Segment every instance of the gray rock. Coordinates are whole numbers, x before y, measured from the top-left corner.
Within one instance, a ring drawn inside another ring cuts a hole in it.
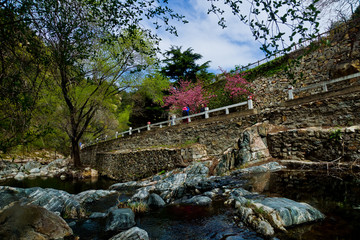
[[[4,210],[0,214],[0,239],[62,239],[73,235],[72,229],[68,225],[62,218],[44,208],[38,206],[30,205],[26,206],[22,206],[19,204],[15,204],[15,205]]]
[[[284,198],[265,198],[264,200],[260,201],[260,203],[273,209],[278,212],[283,222],[285,227],[319,220],[324,219],[325,216],[319,211],[313,207],[306,203],[302,203],[296,202],[292,200]]]
[[[201,206],[206,206],[211,205],[212,201],[211,198],[210,198],[206,196],[195,196],[191,198],[180,202],[182,204],[194,205]]]
[[[149,238],[148,233],[144,230],[137,227],[134,227],[126,231],[122,232],[111,238],[108,240],[148,240]]]
[[[23,172],[19,172],[14,178],[16,180],[23,180],[26,176]]]
[[[146,188],[142,188],[138,190],[137,193],[136,193],[131,197],[131,201],[134,202],[141,202],[139,201],[145,202],[149,196],[150,195]]]
[[[286,167],[281,165],[277,162],[271,162],[269,163],[263,164],[263,165],[246,168],[237,170],[232,172],[231,174],[234,175],[241,173],[258,173],[271,172],[278,171]]]
[[[89,217],[90,219],[101,218],[106,218],[108,215],[108,213],[105,213],[96,212],[92,213]]]
[[[166,205],[163,199],[158,195],[154,193],[150,194],[150,195],[148,199],[148,202],[147,203],[149,207],[155,208],[164,207]]]
[[[40,169],[38,168],[33,168],[29,171],[31,175],[32,174],[35,174],[40,173]]]
[[[74,196],[74,197],[80,204],[91,203],[99,200],[110,195],[117,194],[117,192],[116,191],[102,190],[89,190],[80,193]]]
[[[73,195],[61,190],[36,188],[28,188],[26,189],[3,186],[0,189],[0,209],[13,202],[18,201],[23,204],[30,205],[37,205],[43,207],[48,210],[54,212],[60,212],[62,216],[72,218],[78,218],[85,217],[85,210],[78,201],[74,199]]]
[[[132,190],[138,188],[139,188],[138,183],[135,181],[131,181],[129,182],[121,183],[117,183],[110,186],[109,189],[112,190],[118,190],[116,191],[125,190]]]
[[[132,210],[128,208],[119,209],[113,208],[109,210],[109,212],[108,216],[106,220],[106,225],[105,230],[108,231],[119,231],[128,229],[132,227],[136,224],[135,221],[135,216]]]
[[[24,170],[26,171],[30,171],[32,169],[36,168],[40,168],[41,166],[41,164],[39,162],[35,161],[30,161],[25,164],[24,165]]]
[[[48,167],[49,170],[58,169],[63,168],[69,165],[69,160],[67,159],[57,159],[49,163],[47,167]]]

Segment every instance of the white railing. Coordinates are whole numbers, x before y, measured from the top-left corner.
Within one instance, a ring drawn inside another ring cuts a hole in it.
[[[114,136],[110,138],[107,136],[101,139],[97,138],[95,142],[92,142],[85,144],[82,145],[83,147],[95,144],[101,141],[104,141],[117,138],[119,137],[123,137],[126,135],[131,135],[134,133],[139,133],[143,130],[147,130],[147,131],[151,130],[151,128],[157,127],[161,128],[165,126],[172,126],[176,125],[182,121],[180,120],[184,120],[187,119],[187,122],[191,122],[191,118],[202,116],[206,119],[210,117],[210,113],[225,111],[225,114],[229,114],[229,109],[241,106],[243,106],[247,105],[249,109],[253,109],[253,101],[251,96],[249,96],[247,101],[215,109],[210,110],[206,107],[204,112],[202,112],[182,117],[177,117],[173,115],[170,120],[151,124],[149,121],[146,126],[141,127],[134,129],[133,130],[131,126],[128,131],[120,132],[121,133],[116,132],[115,136]]]
[[[290,100],[294,99],[294,93],[296,93],[307,90],[321,87],[323,92],[327,92],[328,90],[328,85],[331,84],[347,80],[352,79],[358,77],[360,77],[360,73],[356,73],[347,76],[338,78],[324,82],[314,84],[301,88],[294,89],[294,87],[290,85],[287,90],[288,92],[288,99]]]

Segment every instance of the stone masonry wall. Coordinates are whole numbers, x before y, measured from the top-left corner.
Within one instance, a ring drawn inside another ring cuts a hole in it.
[[[315,127],[303,129],[295,129],[267,135],[267,140],[270,153],[273,157],[281,159],[297,159],[301,160],[324,161],[330,162],[342,157],[344,157],[340,160],[348,162],[358,160],[360,159],[360,125],[354,127],[326,129],[318,128]]]
[[[98,153],[94,166],[101,174],[117,180],[126,181],[136,180],[153,175],[162,171],[163,170],[170,170],[179,167],[184,166],[184,162],[181,153],[181,149],[155,149],[151,150],[131,151],[106,152]]]
[[[270,77],[259,77],[253,81],[254,87],[255,103],[255,107],[260,109],[272,106],[276,106],[288,98],[287,91],[283,91],[291,84],[296,88],[301,88],[313,84],[334,79],[343,76],[358,72],[360,71],[360,25],[359,20],[350,29],[348,32],[344,31],[350,28],[346,27],[335,34],[333,32],[328,36],[329,44],[320,44],[318,49],[305,56],[300,60],[300,64],[292,67],[291,72],[294,73],[294,79],[289,79],[288,75],[282,71]],[[360,79],[356,79],[350,81],[333,84],[327,87],[331,90],[333,88],[345,86],[351,84],[360,84]],[[304,92],[295,95],[295,98],[315,93],[322,92],[321,87]],[[301,73],[303,76],[301,79]]]

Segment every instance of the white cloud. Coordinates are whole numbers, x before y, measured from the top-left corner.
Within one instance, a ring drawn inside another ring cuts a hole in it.
[[[169,5],[187,17],[189,24],[176,23],[178,33],[178,37],[162,32],[158,35],[163,39],[159,47],[164,51],[170,49],[170,45],[178,46],[182,46],[182,49],[193,48],[194,52],[202,55],[203,59],[198,62],[201,63],[210,60],[210,71],[219,72],[219,67],[227,70],[232,69],[237,65],[246,65],[249,63],[254,62],[264,57],[259,48],[261,45],[254,40],[248,27],[241,23],[239,19],[229,14],[225,15],[228,24],[227,28],[223,29],[217,24],[218,18],[213,14],[207,15],[208,2],[203,0],[192,0],[191,5],[186,5],[186,1],[176,1],[175,6]]]

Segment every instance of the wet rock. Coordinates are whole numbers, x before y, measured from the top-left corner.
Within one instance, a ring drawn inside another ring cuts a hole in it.
[[[85,204],[92,203],[110,195],[117,194],[117,192],[116,191],[102,190],[88,190],[75,195],[74,198],[81,204]]]
[[[52,189],[32,188],[25,189],[19,188],[8,187],[0,187],[0,198],[1,202],[0,207],[4,207],[12,202],[19,201],[23,204],[30,205],[37,205],[43,207],[48,210],[53,212],[57,212],[61,213],[61,216],[68,218],[80,218],[85,217],[85,210],[76,199],[74,199],[72,195],[64,191]]]
[[[285,227],[296,225],[304,223],[311,222],[323,219],[325,216],[319,211],[313,207],[306,203],[302,203],[296,202],[292,200],[284,198],[266,198],[260,202],[261,204],[271,208],[277,212],[281,218],[283,222]]]
[[[137,191],[137,193],[136,193],[132,196],[130,201],[133,202],[141,202],[139,201],[145,202],[148,198],[150,194],[147,188],[145,187],[146,188],[142,188]]]
[[[263,165],[246,168],[237,170],[232,172],[231,174],[234,175],[242,173],[252,174],[253,173],[260,173],[278,171],[286,167],[281,165],[277,162],[268,162],[270,163],[263,164]]]
[[[22,206],[19,204],[15,204],[15,205],[4,210],[0,214],[0,239],[62,239],[66,237],[72,236],[73,233],[72,230],[62,218],[51,212],[42,207],[32,205]]]
[[[274,229],[286,231],[285,227],[288,227],[304,223],[312,222],[323,219],[324,215],[320,211],[305,203],[299,203],[289,199],[283,198],[268,198],[258,195],[252,195],[251,199],[246,195],[240,194],[236,196],[231,196],[236,200],[235,206],[238,210],[238,214],[241,221],[252,227],[256,231],[266,236],[270,236],[274,233]]]
[[[144,230],[137,227],[134,227],[126,231],[122,232],[111,238],[108,240],[148,240],[149,238],[148,233]]]
[[[152,193],[149,197],[147,203],[150,208],[157,208],[164,207],[166,203],[164,201],[159,195]]]
[[[136,181],[130,181],[128,182],[122,183],[118,183],[114,184],[109,187],[110,190],[115,190],[119,191],[124,190],[132,190],[136,189],[140,187]]]
[[[135,216],[132,210],[128,208],[116,209],[118,208],[110,208],[109,211],[108,217],[107,217],[105,230],[108,231],[119,231],[128,229],[132,227],[136,224],[135,221]]]
[[[108,215],[108,213],[105,213],[96,212],[92,213],[89,217],[91,219],[102,218],[106,218]]]
[[[212,201],[211,198],[210,198],[206,196],[195,196],[191,198],[186,200],[182,200],[182,201],[176,203],[189,205],[206,206],[211,205]]]

